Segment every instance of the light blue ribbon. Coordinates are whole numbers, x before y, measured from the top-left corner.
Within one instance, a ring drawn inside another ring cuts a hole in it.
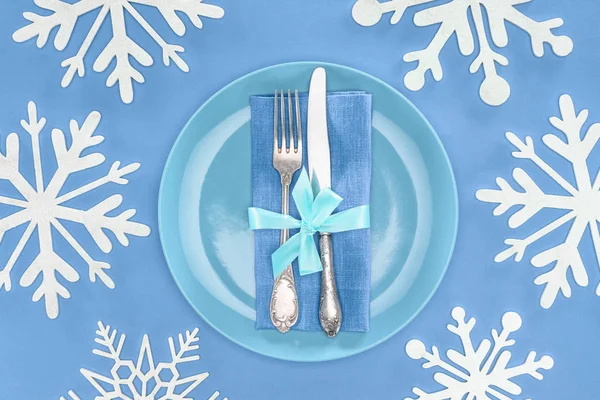
[[[285,215],[259,208],[252,207],[248,209],[250,229],[254,230],[263,229],[301,229],[298,233],[293,236],[272,254],[272,262],[274,277],[278,277],[286,267],[298,258],[300,276],[322,271],[322,265],[314,238],[315,232],[326,233],[333,233],[366,228],[370,228],[370,211],[368,205],[356,207],[331,215],[343,199],[329,188],[322,189],[315,198],[313,194],[307,172],[303,169],[293,190],[292,196],[301,217],[301,220]]]

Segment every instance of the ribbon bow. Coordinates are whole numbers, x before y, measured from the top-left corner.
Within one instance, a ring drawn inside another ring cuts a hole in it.
[[[307,172],[303,169],[293,190],[292,196],[301,217],[301,220],[285,215],[259,208],[252,207],[248,209],[250,228],[254,230],[261,229],[301,229],[298,233],[293,236],[272,254],[272,262],[274,277],[278,277],[283,270],[298,257],[300,276],[322,271],[322,265],[314,238],[315,232],[326,233],[333,233],[366,228],[370,228],[370,219],[369,206],[367,205],[352,208],[332,215],[343,199],[329,188],[322,189],[315,197],[313,194]]]

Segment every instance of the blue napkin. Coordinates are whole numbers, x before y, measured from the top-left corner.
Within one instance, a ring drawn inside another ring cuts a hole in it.
[[[344,198],[336,212],[358,206],[369,204],[371,172],[371,95],[364,92],[335,92],[327,95],[327,109],[332,175],[332,190]],[[371,259],[370,230],[363,229],[332,234],[335,274],[343,315],[342,330],[364,332],[369,330],[370,283],[370,265]],[[279,173],[274,169],[272,161],[273,131],[273,95],[251,96],[252,166],[252,190],[253,206],[281,213],[281,187]],[[254,230],[257,329],[274,329],[269,316],[269,306],[274,280],[270,255],[279,247],[280,232],[275,230]],[[293,265],[299,303],[299,319],[293,329],[304,330],[321,330],[318,318],[321,273],[302,276],[298,274],[297,261]],[[308,170],[306,127],[308,98],[305,93],[300,95],[300,101],[304,142],[303,165]],[[290,195],[290,215],[299,218],[295,205]],[[291,189],[295,183],[300,172],[294,174]]]

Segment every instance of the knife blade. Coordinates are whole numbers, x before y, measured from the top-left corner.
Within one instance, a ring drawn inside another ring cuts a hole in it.
[[[326,72],[324,68],[318,67],[313,72],[310,83],[308,101],[307,134],[309,175],[315,196],[322,189],[331,187],[331,170],[330,149],[327,122],[326,85]],[[319,314],[319,320],[322,328],[329,337],[335,337],[340,329],[342,321],[342,313],[335,281],[331,235],[327,233],[321,233],[319,240],[320,256],[323,267],[321,279],[321,292]]]
[[[330,154],[326,110],[326,72],[324,68],[320,67],[315,69],[311,77],[308,100],[308,119],[307,123],[308,139],[308,154],[309,176],[312,183],[316,195],[322,188],[331,187],[331,177]]]

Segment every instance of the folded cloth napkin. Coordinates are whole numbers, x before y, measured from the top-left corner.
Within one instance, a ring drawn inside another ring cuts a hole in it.
[[[371,172],[371,95],[364,92],[336,92],[327,94],[327,111],[332,173],[332,190],[342,197],[344,202],[333,213],[354,207],[369,204]],[[369,329],[370,283],[370,233],[369,228],[332,234],[335,273],[343,316],[341,330],[363,332]],[[281,186],[279,173],[274,169],[272,160],[274,95],[251,96],[252,168],[252,190],[253,206],[281,213]],[[270,320],[269,306],[274,279],[270,255],[280,246],[280,232],[276,230],[254,230],[257,330],[274,328]],[[293,265],[299,304],[299,319],[293,329],[304,330],[321,330],[318,317],[321,273],[299,276],[296,260]],[[306,117],[309,97],[304,93],[300,95],[300,103],[304,141],[303,166],[308,170]],[[296,218],[300,216],[290,195],[290,214]],[[299,175],[297,171],[292,182],[291,190]],[[297,232],[291,231],[290,236]]]

